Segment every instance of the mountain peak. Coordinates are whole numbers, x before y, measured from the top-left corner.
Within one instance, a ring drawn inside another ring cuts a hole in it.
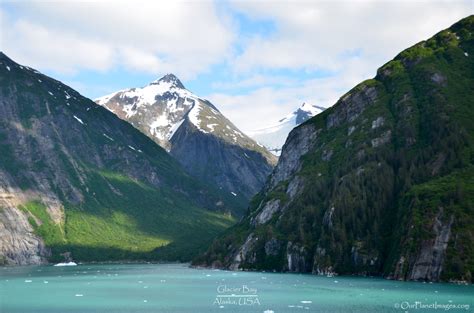
[[[309,111],[313,106],[310,104],[306,102],[303,102],[303,103],[300,107],[299,109],[305,111]]]
[[[158,79],[156,80],[151,83],[152,84],[169,83],[178,88],[185,89],[184,85],[182,83],[178,78],[178,77],[171,73],[169,73]]]

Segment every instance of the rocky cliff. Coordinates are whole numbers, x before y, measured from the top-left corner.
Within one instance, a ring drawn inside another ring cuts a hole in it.
[[[167,152],[126,122],[67,86],[28,67],[19,65],[0,52],[0,262],[4,264],[34,264],[62,259],[61,254],[68,253],[76,260],[158,259],[187,260],[205,243],[232,223],[232,216],[240,213],[241,206],[233,196],[193,179]]]
[[[474,268],[474,152],[474,30],[474,16],[470,16],[432,37],[404,51],[379,69],[375,78],[363,82],[344,95],[335,105],[293,130],[286,141],[279,161],[267,184],[252,201],[248,215],[214,242],[206,253],[195,260],[196,264],[234,269],[275,270],[279,271],[371,275],[378,275],[401,280],[456,280],[471,281]]]

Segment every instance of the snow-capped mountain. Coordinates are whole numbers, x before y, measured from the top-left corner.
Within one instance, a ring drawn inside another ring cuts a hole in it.
[[[260,129],[246,132],[246,133],[258,142],[266,147],[269,151],[278,156],[280,155],[282,147],[290,131],[295,127],[312,117],[322,112],[326,108],[305,103],[304,102],[299,108],[282,119],[272,126]]]
[[[122,90],[94,100],[98,103],[130,123],[172,154],[192,175],[217,185],[217,187],[248,199],[259,190],[276,161],[273,155],[242,132],[231,122],[211,103],[187,90],[178,78],[172,74],[168,74],[144,87]]]

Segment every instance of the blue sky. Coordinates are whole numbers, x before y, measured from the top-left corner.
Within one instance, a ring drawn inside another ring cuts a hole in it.
[[[474,13],[473,1],[270,1],[11,1],[0,2],[0,36],[1,50],[16,61],[35,68],[71,86],[90,98],[95,98],[121,89],[142,86],[169,72],[176,74],[189,90],[212,101],[222,112],[244,131],[268,126],[295,109],[305,101],[321,106],[330,106],[344,93],[359,82],[374,76],[377,68],[394,57],[401,50],[431,36],[462,18]]]

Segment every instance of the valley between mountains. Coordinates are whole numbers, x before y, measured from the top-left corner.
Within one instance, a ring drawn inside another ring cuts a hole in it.
[[[168,74],[142,87],[133,87],[91,100],[66,85],[0,53],[0,265],[29,265],[72,260],[81,262],[130,261],[192,261],[193,265],[234,270],[257,270],[337,275],[372,275],[401,280],[446,281],[472,282],[474,271],[474,120],[474,16],[469,16],[432,37],[401,52],[378,70],[375,77],[360,83],[344,95],[330,109],[306,103],[271,127],[243,133],[211,102],[189,91],[175,75]]]

